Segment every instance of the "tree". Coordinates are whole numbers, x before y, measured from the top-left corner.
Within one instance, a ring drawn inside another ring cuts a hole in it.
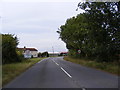
[[[71,54],[72,56],[77,57],[77,56],[80,57],[80,53],[79,55],[78,52],[79,49],[83,51],[81,52],[85,52],[84,51],[83,45],[85,44],[85,40],[86,42],[88,38],[87,34],[88,32],[87,26],[88,26],[86,22],[87,22],[86,17],[85,19],[85,14],[80,14],[75,17],[68,19],[67,20],[65,24],[66,25],[62,25],[59,30],[60,31],[56,31],[60,34],[60,38],[66,43],[66,46],[69,50],[69,55]],[[83,53],[82,53],[81,56],[84,56],[82,55]]]
[[[120,24],[120,19],[119,8],[119,3],[117,2],[86,2],[84,3],[79,3],[78,6],[81,9],[85,10],[85,12],[69,19],[68,18],[65,24],[66,25],[61,25],[60,29],[56,32],[60,34],[60,38],[66,43],[66,46],[69,50],[69,55],[76,57],[81,57],[81,56],[95,59],[99,61],[104,61],[109,62],[107,61],[119,60],[116,58],[118,53],[120,50],[119,43],[120,45],[120,30],[119,32]],[[81,54],[79,54],[76,52],[80,49],[81,50]]]
[[[116,56],[118,53],[120,49],[119,44],[120,44],[119,40],[120,42],[120,34],[119,36],[120,32],[119,30],[120,26],[120,16],[119,12],[120,14],[119,8],[120,2],[90,2],[92,3],[88,2],[84,2],[86,3],[79,3],[78,6],[79,7],[87,12],[84,13],[88,14],[86,16],[87,21],[88,19],[89,30],[91,30],[89,34],[90,34],[91,41],[92,39],[94,43],[95,44],[97,45],[93,45],[94,47],[94,54],[96,54],[98,58],[99,59],[105,61],[110,61],[114,60],[117,56]]]
[[[41,57],[49,57],[49,55],[47,51],[45,53],[44,51],[41,55]]]
[[[41,53],[39,51],[38,56],[39,57],[41,57]]]
[[[16,50],[16,48],[19,42],[18,41],[17,37],[11,34],[2,34],[2,62],[3,64],[7,63],[18,62],[16,61],[21,61],[18,56]]]

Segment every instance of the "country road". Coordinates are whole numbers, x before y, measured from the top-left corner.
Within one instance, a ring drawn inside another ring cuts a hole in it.
[[[41,61],[40,61],[23,73],[8,84],[3,88],[118,88],[118,77],[115,75],[110,74],[106,72],[104,72],[91,68],[86,67],[76,64],[63,60],[63,57],[50,57],[46,59],[44,59]]]

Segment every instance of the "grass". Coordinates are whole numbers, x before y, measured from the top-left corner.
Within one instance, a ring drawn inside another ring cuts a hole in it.
[[[110,63],[104,62],[98,62],[90,60],[82,59],[77,59],[66,56],[65,58],[64,56],[64,60],[68,61],[79,64],[85,66],[94,68],[100,70],[114,74],[120,76],[120,73],[118,73],[119,67],[118,62],[108,62]]]
[[[45,58],[31,58],[33,59],[24,60],[23,62],[8,64],[2,65],[2,86],[6,85],[8,83],[12,80],[17,76],[19,75],[30,67],[32,66],[39,61]]]
[[[0,88],[2,88],[2,65],[0,63]]]

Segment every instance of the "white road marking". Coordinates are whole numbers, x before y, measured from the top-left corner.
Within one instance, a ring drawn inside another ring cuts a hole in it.
[[[55,61],[53,59],[52,61],[55,63]]]
[[[38,63],[42,62],[42,60],[38,62]]]
[[[39,63],[41,62],[46,59],[43,59],[38,62]]]
[[[55,62],[55,64],[59,66],[58,62],[57,64],[54,60],[51,61]]]
[[[57,66],[58,65],[59,67],[59,64],[55,62]]]
[[[84,88],[82,88],[82,90],[87,90]]]
[[[66,74],[71,78],[73,77],[68,73],[67,74],[67,70],[66,72],[61,66],[61,68],[64,72]]]
[[[62,71],[66,74],[71,78],[73,77],[65,70],[61,67]],[[54,60],[52,60],[55,64],[59,66],[58,62],[57,64]]]

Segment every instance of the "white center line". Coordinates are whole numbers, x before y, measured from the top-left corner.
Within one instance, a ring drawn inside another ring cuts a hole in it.
[[[56,62],[54,60],[51,61]]]
[[[61,67],[62,71],[66,74],[71,78],[73,77],[65,70]],[[55,64],[59,66],[58,62],[57,64],[54,60],[51,61],[55,62]]]
[[[84,88],[82,88],[82,90],[87,90]]]
[[[61,68],[64,72],[66,74],[71,78],[73,77],[68,73],[61,67]]]
[[[59,64],[55,62],[57,66],[58,65],[59,67]]]
[[[55,64],[59,66],[58,62],[57,64],[54,60],[52,61],[56,63]]]

